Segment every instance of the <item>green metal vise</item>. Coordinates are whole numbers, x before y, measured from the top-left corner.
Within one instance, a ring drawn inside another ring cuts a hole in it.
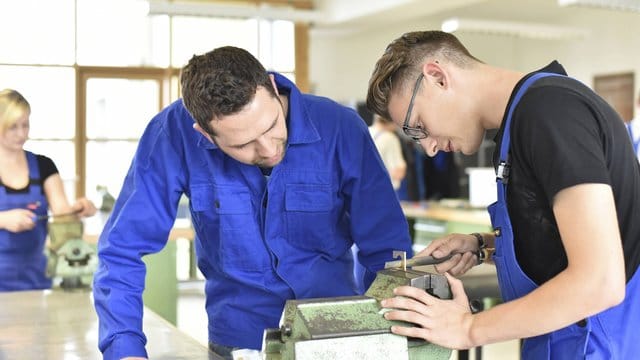
[[[389,360],[450,359],[451,350],[417,339],[411,339],[391,333],[389,328],[393,325],[413,326],[407,323],[387,320],[382,316],[385,310],[379,305],[382,299],[393,297],[393,289],[399,286],[408,285],[420,288],[437,297],[447,299],[452,297],[446,276],[410,269],[386,269],[378,272],[376,278],[364,296],[359,296],[290,300],[286,302],[279,329],[266,329],[263,336],[263,352],[265,360],[315,360],[356,359]]]
[[[95,248],[83,240],[83,224],[80,220],[74,219],[56,220],[48,223],[49,238],[47,272],[48,277],[58,277],[62,278],[60,286],[66,290],[88,288],[92,276],[97,266],[97,261]]]

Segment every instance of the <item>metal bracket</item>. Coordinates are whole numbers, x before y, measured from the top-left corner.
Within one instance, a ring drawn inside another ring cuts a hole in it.
[[[400,258],[402,270],[405,271],[406,271],[407,265],[406,256],[406,252],[404,251],[394,250],[396,251],[393,251],[392,255],[394,259],[399,258]]]

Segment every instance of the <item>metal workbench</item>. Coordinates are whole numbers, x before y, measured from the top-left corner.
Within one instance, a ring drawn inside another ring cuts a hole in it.
[[[93,305],[93,300],[90,291],[67,292],[57,289],[40,291],[0,292],[0,360],[21,359],[31,359],[64,360],[77,359],[90,360],[103,358],[98,349],[98,321]],[[148,339],[147,350],[150,358],[156,360],[219,359],[204,346],[150,310],[145,309],[143,325],[145,333]]]

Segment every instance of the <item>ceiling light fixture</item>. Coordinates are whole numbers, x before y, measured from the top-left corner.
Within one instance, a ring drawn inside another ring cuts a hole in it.
[[[291,7],[283,6],[271,6],[263,4],[257,5],[243,4],[196,3],[184,1],[180,2],[163,0],[149,0],[149,15],[199,16],[210,17],[257,18],[279,20],[288,20],[306,23],[317,21],[325,15],[318,11],[313,10],[295,9]]]
[[[580,6],[587,7],[602,8],[612,10],[625,11],[640,12],[640,0],[558,0],[558,6]]]
[[[458,31],[463,32],[491,34],[512,36],[524,38],[552,40],[566,40],[586,37],[589,33],[586,29],[579,28],[538,23],[521,22],[463,18],[451,18],[442,22],[441,29],[446,32],[454,32]]]

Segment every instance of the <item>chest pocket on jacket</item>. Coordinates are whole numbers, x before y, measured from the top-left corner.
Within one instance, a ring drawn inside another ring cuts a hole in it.
[[[224,271],[230,273],[239,271],[246,272],[262,271],[268,267],[269,260],[264,249],[262,238],[257,222],[257,217],[253,210],[251,196],[247,188],[234,186],[207,186],[192,187],[192,203],[198,234],[205,252],[204,256],[214,262],[221,263]]]
[[[321,184],[288,184],[285,194],[286,221],[288,230],[288,238],[289,242],[306,249],[319,250],[326,252],[334,247],[333,244],[335,235],[336,223],[333,210],[333,198],[330,186]]]

